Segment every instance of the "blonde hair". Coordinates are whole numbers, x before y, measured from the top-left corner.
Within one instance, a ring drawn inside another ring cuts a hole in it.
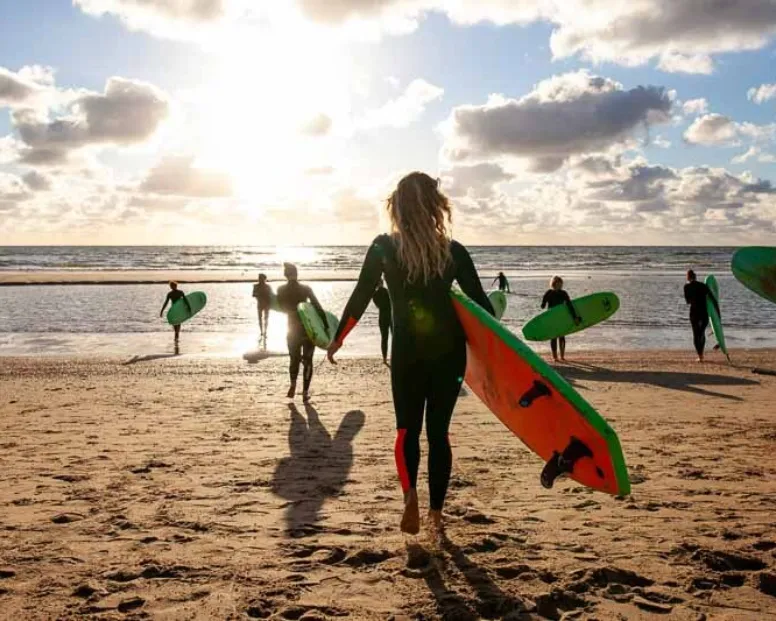
[[[387,200],[386,206],[397,245],[399,263],[406,269],[410,282],[426,283],[434,277],[442,277],[451,260],[450,241],[448,226],[451,222],[451,210],[448,199],[438,190],[438,181],[421,172],[412,172],[401,179],[395,190]]]
[[[563,279],[559,276],[555,275],[557,276],[553,276],[550,280],[550,288],[553,289],[561,289],[563,285]]]

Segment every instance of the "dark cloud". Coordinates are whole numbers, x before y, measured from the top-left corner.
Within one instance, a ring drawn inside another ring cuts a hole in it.
[[[200,169],[193,167],[194,158],[187,156],[172,156],[164,159],[150,171],[138,188],[141,192],[153,194],[209,198],[220,198],[232,196],[233,191],[231,180],[228,175],[218,172]]]
[[[28,188],[33,191],[47,191],[51,189],[51,183],[49,178],[37,171],[34,170],[27,173],[22,177],[23,181]]]
[[[634,130],[651,122],[668,120],[672,103],[664,88],[642,86],[625,91],[600,77],[579,72],[556,77],[539,84],[531,94],[519,100],[495,100],[481,106],[462,106],[454,109],[449,122],[451,130],[448,139],[455,159],[487,158],[497,156],[514,156],[531,160],[535,169],[545,172],[557,169],[569,156],[602,150],[612,145],[625,141]]]
[[[50,164],[59,163],[66,158],[69,151],[92,145],[107,144],[127,145],[140,143],[150,138],[168,114],[169,106],[166,96],[158,89],[149,84],[117,77],[109,78],[103,94],[89,93],[74,99],[70,104],[68,113],[51,121],[32,110],[15,110],[12,115],[12,122],[21,140],[28,149],[20,155],[26,163]]]

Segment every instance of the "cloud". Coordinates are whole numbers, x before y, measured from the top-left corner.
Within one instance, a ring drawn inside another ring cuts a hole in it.
[[[673,52],[667,52],[661,55],[657,68],[669,73],[679,73],[702,74],[709,75],[713,73],[714,66],[711,57],[705,54],[700,54],[686,55]]]
[[[332,124],[332,119],[328,115],[320,113],[303,125],[300,131],[302,134],[313,137],[319,137],[327,135],[330,132]]]
[[[327,176],[332,175],[335,171],[335,167],[328,165],[324,165],[322,166],[312,167],[305,169],[304,174],[308,176]]]
[[[756,140],[767,140],[773,137],[776,132],[776,124],[762,125],[735,122],[727,116],[715,113],[711,113],[697,118],[684,133],[684,138],[688,143],[706,146],[736,146],[745,138]]]
[[[231,0],[73,0],[73,4],[88,14],[99,17],[108,14],[118,17],[132,30],[141,30],[162,36],[174,38],[191,38],[197,36],[197,30],[211,24],[215,24],[226,16],[228,4],[236,4]]]
[[[356,124],[360,129],[372,129],[382,127],[401,128],[406,127],[419,118],[425,110],[428,104],[442,97],[445,90],[422,79],[414,79],[400,96],[388,102],[379,108],[366,113]]]
[[[699,98],[686,101],[682,103],[682,110],[685,115],[700,114],[704,114],[708,112],[708,101],[704,98]]]
[[[707,0],[648,0],[614,3],[607,0],[569,0],[557,4],[550,18],[557,26],[551,37],[551,48],[555,57],[562,58],[578,54],[594,62],[613,62],[632,66],[642,64],[654,58],[659,60],[658,68],[671,71],[687,71],[707,73],[711,70],[709,55],[718,53],[761,49],[776,35],[776,4],[771,0],[762,0],[711,2]]]
[[[32,109],[17,109],[12,112],[12,123],[22,142],[20,155],[21,161],[28,164],[51,165],[65,163],[71,151],[94,145],[129,145],[141,143],[151,138],[163,120],[168,116],[169,106],[166,94],[150,84],[118,77],[108,79],[104,93],[84,93],[72,99],[66,112],[53,119]]]
[[[741,164],[751,160],[761,163],[776,163],[776,155],[762,151],[761,147],[751,146],[746,152],[732,158],[731,163],[736,164]]]
[[[750,88],[747,93],[747,98],[758,104],[761,104],[772,99],[776,99],[776,83],[774,84],[762,84],[755,88]]]
[[[47,191],[51,189],[51,182],[49,178],[37,171],[33,170],[23,175],[22,179],[25,185],[32,191]]]
[[[24,182],[22,178],[12,174],[0,172],[0,213],[5,214],[4,217],[18,210],[20,205],[31,198],[33,194]]]
[[[471,166],[455,166],[441,173],[443,191],[449,196],[455,198],[469,197],[474,199],[491,198],[496,194],[495,185],[512,180],[514,175],[504,170],[500,165],[492,163],[481,163]]]
[[[36,105],[41,98],[50,88],[53,83],[53,70],[47,67],[35,66],[26,66],[15,72],[0,66],[0,107],[6,106],[13,107],[30,107]]]
[[[188,156],[168,156],[162,160],[153,168],[149,172],[138,188],[142,192],[152,194],[180,196],[185,197],[222,198],[231,196],[233,192],[231,180],[228,175],[219,172],[200,169],[193,166],[195,158]]]
[[[538,84],[532,92],[519,100],[493,96],[484,106],[469,105],[456,107],[445,125],[447,155],[453,161],[473,160],[504,156],[512,156],[528,160],[534,170],[551,171],[560,167],[569,156],[604,150],[613,145],[626,142],[635,129],[654,123],[667,122],[672,102],[663,88],[640,86],[629,90],[610,80],[583,71],[553,77]]]

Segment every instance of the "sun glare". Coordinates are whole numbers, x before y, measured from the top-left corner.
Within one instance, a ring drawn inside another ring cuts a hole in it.
[[[307,169],[330,164],[331,142],[350,115],[351,65],[343,50],[307,31],[296,37],[282,37],[266,33],[254,40],[234,41],[224,46],[220,67],[204,86],[199,108],[199,160],[203,165],[223,170],[232,176],[237,196],[242,200],[272,203],[294,194],[299,196],[301,175]],[[320,129],[304,132],[305,127],[315,126],[315,119],[323,120]]]

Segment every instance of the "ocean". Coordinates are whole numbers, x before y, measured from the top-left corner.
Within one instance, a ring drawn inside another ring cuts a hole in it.
[[[172,330],[158,315],[168,288],[164,282],[171,271],[177,272],[183,291],[203,290],[208,296],[207,308],[183,327],[180,354],[235,356],[256,348],[258,327],[250,281],[262,270],[278,283],[284,259],[298,264],[301,279],[310,281],[322,304],[337,315],[342,311],[356,279],[366,248],[361,246],[281,248],[236,247],[0,247],[0,283],[5,275],[33,274],[55,283],[65,274],[92,281],[105,272],[121,273],[128,284],[31,284],[0,287],[0,355],[94,355],[151,356],[172,353]],[[568,351],[599,349],[682,349],[692,353],[692,342],[682,290],[686,268],[694,268],[701,278],[713,272],[719,280],[723,320],[730,349],[776,347],[776,307],[744,288],[731,275],[729,265],[734,248],[618,247],[469,247],[486,289],[492,288],[497,271],[505,271],[513,290],[503,322],[519,336],[522,325],[540,310],[538,306],[552,274],[561,275],[572,298],[598,291],[614,291],[621,298],[621,308],[611,320],[568,338]],[[380,355],[376,309],[371,307],[342,350],[345,355]],[[285,316],[271,313],[268,349],[282,351],[285,345]],[[134,274],[155,275],[156,284],[134,283]],[[546,343],[530,343],[538,351],[549,349]],[[187,283],[187,277],[211,282]]]

